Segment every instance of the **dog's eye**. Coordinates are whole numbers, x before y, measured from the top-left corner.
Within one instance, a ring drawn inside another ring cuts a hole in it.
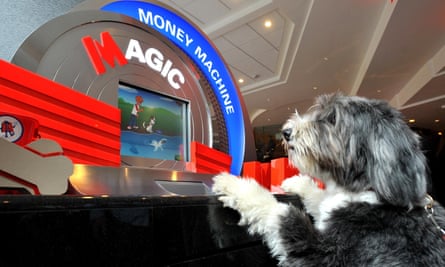
[[[333,113],[330,113],[326,119],[330,124],[335,125],[336,123],[336,115],[333,111]]]

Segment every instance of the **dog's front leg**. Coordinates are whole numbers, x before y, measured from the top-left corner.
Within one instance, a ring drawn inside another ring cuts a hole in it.
[[[325,190],[320,188],[317,183],[314,179],[306,175],[297,175],[284,180],[281,185],[281,188],[287,193],[295,194],[299,195],[302,199],[306,211],[313,216],[316,221],[319,221],[320,216],[320,212],[319,207],[326,194]]]
[[[323,249],[324,245],[320,243],[319,236],[310,219],[305,212],[291,205],[278,202],[270,192],[261,186],[254,179],[239,178],[233,175],[227,173],[223,173],[214,177],[213,191],[221,195],[218,200],[222,201],[224,206],[237,210],[241,216],[240,225],[247,225],[250,234],[260,234],[270,249],[272,254],[280,261],[280,266],[292,266],[309,263],[306,258],[312,255],[318,255]],[[316,257],[311,257],[309,266],[321,266],[321,260]],[[289,254],[292,250],[292,256]]]
[[[272,194],[253,179],[239,178],[233,175],[227,173],[223,173],[214,177],[213,191],[221,195],[218,200],[222,201],[224,206],[237,210],[241,216],[240,225],[247,225],[250,234],[260,234],[265,240],[272,251],[272,255],[280,257],[287,256],[279,241],[281,220],[288,213],[289,205],[278,202]]]

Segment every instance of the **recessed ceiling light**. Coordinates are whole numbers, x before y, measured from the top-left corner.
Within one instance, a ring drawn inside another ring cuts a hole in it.
[[[316,90],[319,88],[317,86],[312,86],[314,87],[311,89]]]
[[[238,81],[240,83],[244,83],[244,79],[243,78],[239,78]]]
[[[377,89],[377,93],[381,93],[381,92],[380,88],[378,91]]]
[[[328,61],[330,59],[327,57],[322,58],[326,61]]]
[[[439,119],[435,119],[434,121],[435,123],[439,123],[441,121]]]
[[[408,122],[411,123],[415,123],[415,119],[409,119]]]
[[[265,19],[264,25],[266,28],[270,28],[272,25],[272,21],[268,19],[266,21]]]
[[[440,130],[437,134],[440,136],[444,135],[443,134]]]

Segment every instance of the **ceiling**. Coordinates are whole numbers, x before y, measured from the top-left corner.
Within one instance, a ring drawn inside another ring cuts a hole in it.
[[[412,126],[439,131],[445,130],[445,0],[337,0],[333,1],[319,0],[162,0],[161,2],[177,10],[199,26],[216,45],[236,79],[244,79],[242,83],[238,81],[253,126],[281,125],[296,108],[302,113],[312,105],[314,97],[321,94],[340,91],[350,95],[356,95],[387,100],[393,106],[402,111],[407,119],[416,119]],[[272,22],[270,29],[263,26],[266,19]]]

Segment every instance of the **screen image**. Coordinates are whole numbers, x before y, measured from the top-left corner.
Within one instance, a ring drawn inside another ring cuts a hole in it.
[[[118,91],[118,107],[121,111],[121,156],[128,156],[161,159],[166,160],[187,161],[188,157],[187,153],[189,144],[188,135],[188,123],[189,119],[188,105],[187,101],[175,98],[140,88],[120,83]]]

